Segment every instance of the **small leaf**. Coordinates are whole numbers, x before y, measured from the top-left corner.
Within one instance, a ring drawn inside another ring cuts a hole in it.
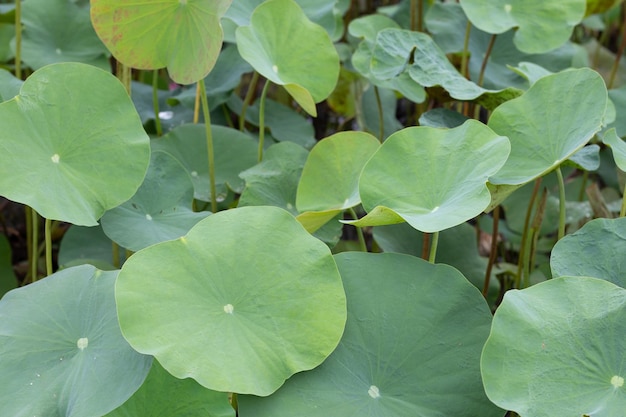
[[[619,169],[626,172],[626,144],[621,138],[617,136],[615,127],[607,131],[604,135],[602,139],[603,143],[611,148],[614,160]]]
[[[626,260],[623,255],[626,250],[626,217],[616,219],[595,219],[587,223],[579,230],[559,240],[552,250],[550,262],[553,277],[566,276],[589,276],[604,279],[622,287],[626,289]]]

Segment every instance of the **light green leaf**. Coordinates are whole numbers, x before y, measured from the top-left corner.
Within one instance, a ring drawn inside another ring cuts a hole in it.
[[[233,0],[163,0],[156,2],[152,0],[138,0],[130,2],[123,0],[91,0],[91,17],[96,33],[117,59],[128,66],[139,69],[155,69],[167,67],[170,77],[179,84],[190,84],[204,78],[214,66],[221,49],[223,36],[220,20]]]
[[[614,160],[619,169],[626,172],[626,144],[621,138],[617,136],[615,127],[607,131],[602,138],[602,142],[611,148]]]
[[[480,293],[455,269],[446,265],[432,265],[420,259],[401,254],[378,254],[349,252],[336,255],[348,301],[348,322],[340,344],[328,359],[316,369],[296,375],[271,397],[238,396],[239,416],[244,417],[291,417],[296,416],[317,417],[340,416],[402,417],[468,416],[499,417],[505,413],[489,402],[485,396],[480,378],[479,363],[480,353],[489,330],[491,313]]]
[[[327,246],[312,236],[286,211],[275,207],[245,207],[220,212],[200,221],[185,237],[151,246],[134,254],[124,265],[116,285],[116,298],[122,332],[136,350],[154,355],[168,372],[179,378],[191,377],[209,389],[266,396],[274,392],[293,374],[316,367],[335,349],[343,331],[346,318],[346,300],[337,268]]]
[[[441,86],[449,93],[452,98],[460,100],[476,100],[491,109],[504,102],[520,95],[521,91],[514,88],[508,88],[504,90],[487,90],[468,80],[458,72],[438,46],[434,42],[431,37],[424,33],[398,29],[384,29],[378,33],[371,61],[371,71],[374,76],[382,80],[389,79],[399,76],[406,71],[414,81],[425,87]]]
[[[616,219],[595,219],[587,223],[579,230],[559,240],[552,250],[550,261],[553,276],[589,276],[604,279],[622,287],[626,289],[626,259],[623,255],[626,250],[626,217]]]
[[[3,156],[3,163],[0,167],[0,194],[12,200],[31,206],[44,217],[88,226],[95,225],[103,212],[129,199],[141,184],[149,163],[150,150],[148,137],[145,133],[138,116],[122,84],[111,74],[92,66],[76,63],[60,63],[41,68],[28,78],[15,98],[0,104],[0,152]]]
[[[257,144],[247,135],[237,130],[223,126],[213,125],[212,129],[214,150],[215,178],[218,201],[223,200],[228,192],[227,187],[239,194],[243,189],[244,183],[239,177],[240,172],[254,165],[257,160]],[[186,124],[172,130],[162,137],[152,141],[153,149],[162,150],[172,155],[180,161],[187,170],[192,179],[194,187],[194,197],[199,200],[210,201],[210,185],[205,126],[201,124]]]
[[[522,96],[503,104],[494,111],[489,119],[488,126],[501,135],[509,137],[511,144],[511,154],[506,163],[498,173],[490,178],[491,184],[523,184],[550,172],[583,147],[601,127],[607,106],[607,92],[603,81],[599,74],[589,69],[577,69],[546,76],[540,79]]]
[[[38,69],[50,64],[62,62],[81,62],[99,67],[104,70],[110,71],[110,65],[108,61],[109,53],[96,34],[91,24],[89,13],[89,4],[76,4],[76,2],[65,0],[30,0],[24,3],[22,14],[22,23],[24,27],[22,45],[22,60],[33,69]]]
[[[626,408],[626,394],[624,360],[626,348],[626,290],[606,281],[584,277],[561,277],[538,284],[524,290],[509,290],[494,316],[491,333],[485,345],[481,360],[481,370],[486,393],[490,400],[502,408],[515,411],[523,417],[579,416],[620,417]]]
[[[262,75],[276,84],[283,85],[305,111],[316,117],[315,104],[327,98],[333,90],[337,82],[339,74],[339,58],[330,38],[324,29],[309,20],[294,0],[269,0],[257,7],[252,15],[250,25],[239,27],[236,32],[237,46],[242,57],[247,61]],[[307,54],[295,54],[294,51],[307,51]]]
[[[510,151],[510,146],[507,138],[499,136],[481,123],[474,120],[469,120],[455,129],[442,129],[426,127],[413,127],[404,129],[388,138],[364,167],[359,183],[359,190],[363,206],[369,214],[353,224],[358,226],[394,224],[402,218],[418,230],[425,232],[435,232],[458,225],[480,214],[489,205],[490,195],[486,185],[487,179],[503,165]]]
[[[194,192],[191,178],[181,163],[168,153],[161,151],[156,151],[152,153],[151,163],[143,183],[131,199],[119,206],[106,212],[101,220],[102,228],[108,237],[122,247],[133,251],[137,251],[153,244],[178,238],[186,234],[193,225],[210,214],[209,212],[194,213],[191,206]]]
[[[517,32],[514,38],[514,42],[518,49],[527,53],[540,53],[549,51],[557,48],[566,42],[571,36],[574,26],[581,22],[585,15],[586,0],[493,0],[486,2],[482,0],[460,0],[461,6],[471,22],[480,29],[488,33],[499,34],[513,28],[517,28]]]
[[[145,381],[136,393],[126,402],[121,406],[103,417],[158,417],[162,416],[175,417],[207,416],[214,417],[235,417],[235,412],[228,400],[228,394],[211,391],[206,389],[190,379],[178,379],[167,373],[159,363],[155,360]]]
[[[313,148],[309,154],[300,179],[296,199],[296,206],[300,212],[309,211],[323,211],[331,209],[343,210],[353,207],[361,202],[358,187],[358,178],[365,164],[380,146],[378,140],[371,135],[364,132],[340,132],[322,140]]]
[[[550,71],[536,64],[529,62],[520,62],[517,67],[510,67],[510,69],[521,76],[527,80],[529,85],[533,85],[536,81],[548,75],[553,74]]]
[[[135,352],[122,337],[115,308],[114,287],[118,272],[103,272],[84,264],[58,272],[40,281],[7,293],[0,301],[0,373],[5,382],[0,389],[0,414],[4,416],[31,416],[68,417],[101,416],[122,404],[139,388],[149,371],[152,358]]]

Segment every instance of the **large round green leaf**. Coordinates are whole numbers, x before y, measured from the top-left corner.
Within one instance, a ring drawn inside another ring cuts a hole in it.
[[[241,193],[245,182],[238,176],[241,172],[256,164],[258,147],[254,141],[246,134],[234,129],[223,126],[213,125],[212,129],[213,139],[216,189],[218,201],[223,200],[227,194],[229,188],[235,192]],[[194,198],[204,201],[210,201],[210,183],[206,134],[205,126],[201,124],[186,124],[175,128],[162,137],[152,141],[154,150],[163,150],[177,158],[186,168],[192,179],[194,186]]]
[[[151,246],[133,255],[124,265],[116,286],[116,297],[120,323],[124,335],[135,349],[155,356],[167,371],[179,378],[192,377],[208,389],[269,396],[292,374],[318,366],[336,347],[343,331],[346,318],[345,295],[336,266],[328,248],[320,241],[309,235],[289,213],[279,208],[263,206],[239,208],[218,213],[201,221],[183,238]]]
[[[606,281],[584,277],[561,277],[541,283],[524,290],[508,291],[495,314],[491,333],[485,345],[481,360],[481,369],[486,393],[493,402],[503,408],[515,411],[522,417],[582,416],[599,417],[621,417],[626,409],[626,370],[624,359],[626,352],[626,290]]]
[[[22,43],[22,60],[33,69],[38,69],[46,65],[61,62],[81,62],[97,66],[105,70],[110,70],[108,58],[109,53],[96,34],[91,24],[88,3],[78,4],[72,1],[64,0],[30,0],[24,3],[22,14],[22,23],[25,27]]]
[[[600,75],[589,69],[577,69],[546,76],[540,79],[522,96],[501,105],[491,115],[488,126],[498,134],[509,137],[511,144],[511,154],[501,170],[489,179],[492,184],[523,184],[547,173],[557,167],[584,146],[602,126],[608,99],[605,85]]]
[[[617,219],[595,219],[586,224],[574,233],[559,240],[552,250],[550,261],[553,276],[589,276],[604,279],[622,287],[626,288],[626,236],[626,217]]]
[[[362,132],[341,132],[322,140],[313,148],[309,154],[300,179],[296,200],[296,205],[299,211],[320,211],[332,209],[344,210],[361,203],[358,188],[358,179],[365,164],[380,146],[378,140],[368,133]]]
[[[330,357],[316,369],[296,375],[271,397],[238,396],[240,417],[290,417],[294,416],[321,417],[337,416],[346,417],[468,416],[497,417],[505,414],[486,399],[480,378],[479,362],[481,350],[489,331],[491,313],[480,293],[455,269],[446,265],[434,265],[420,259],[401,254],[376,254],[351,252],[335,255],[344,285],[348,302],[348,322],[340,344]]]
[[[61,271],[33,284],[8,292],[0,302],[0,374],[3,382],[0,386],[0,416],[21,416],[74,417],[101,416],[122,404],[139,388],[149,371],[152,358],[135,352],[122,337],[115,309],[114,286],[118,272],[102,272],[91,266],[83,265]]]
[[[103,417],[190,417],[194,416],[217,417],[235,417],[235,411],[230,404],[227,394],[208,390],[191,379],[177,379],[171,375],[155,360],[145,381],[136,393],[120,407]]]
[[[0,194],[10,199],[34,207],[43,217],[89,226],[97,224],[97,219],[107,210],[117,206],[130,198],[141,184],[149,163],[150,148],[149,141],[131,101],[121,83],[111,74],[91,66],[77,63],[59,63],[42,68],[28,78],[15,98],[0,104],[0,152],[3,156],[3,162],[0,166]]]
[[[121,246],[133,251],[137,251],[155,243],[178,238],[186,234],[193,225],[210,214],[209,212],[193,212],[191,205],[194,192],[191,178],[181,163],[168,153],[161,151],[152,152],[151,164],[144,180],[137,192],[131,199],[119,206],[105,213],[101,220],[102,227],[107,236]]]
[[[155,69],[167,67],[170,77],[176,82],[182,84],[190,84],[204,78],[214,66],[221,49],[223,36],[220,20],[233,0],[162,0],[156,2],[152,0],[91,0],[91,17],[96,33],[117,59],[128,66],[140,69]]]
[[[514,27],[518,28],[514,41],[517,48],[526,53],[540,53],[549,51],[557,48],[566,42],[571,36],[574,26],[581,22],[585,15],[586,5],[586,0],[461,0],[460,3],[469,19],[478,28],[486,32],[494,34],[500,34]]]
[[[388,138],[364,167],[358,184],[362,203],[368,215],[356,222],[358,226],[394,224],[406,221],[413,227],[424,232],[435,232],[455,226],[480,214],[490,202],[490,195],[486,185],[487,179],[503,165],[509,153],[510,147],[507,138],[499,136],[480,122],[470,120],[453,130],[427,127],[415,127],[403,129]]]
[[[333,90],[339,77],[339,57],[327,32],[320,26],[310,21],[295,0],[268,0],[256,8],[251,18],[250,25],[239,27],[236,32],[237,45],[241,55],[248,62],[261,74],[269,80],[284,87],[307,113],[316,116],[315,104],[327,98]]]

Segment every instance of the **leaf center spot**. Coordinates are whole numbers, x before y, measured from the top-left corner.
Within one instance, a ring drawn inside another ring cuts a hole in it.
[[[232,304],[226,304],[223,308],[225,313],[229,314],[233,314],[234,308]]]
[[[439,210],[439,208],[441,207],[438,206],[434,207],[431,211],[431,213],[434,213]]]
[[[277,65],[273,65],[272,68],[272,70],[276,73],[278,73],[278,69]]]
[[[60,48],[56,48],[56,51],[55,51],[57,55],[61,55],[62,54],[62,50]]]
[[[375,399],[379,398],[380,396],[380,392],[378,387],[374,385],[372,385],[368,390],[368,392],[369,396]]]
[[[615,388],[619,388],[623,386],[624,384],[624,378],[620,376],[616,375],[612,377],[610,382]]]
[[[192,171],[191,174],[191,176],[195,178],[196,177],[198,177],[198,175],[197,171]]]
[[[505,12],[510,13],[512,9],[512,5],[510,4],[505,4],[505,7],[504,5]]]
[[[146,216],[145,216],[148,221],[152,221],[153,218],[152,217],[150,214],[146,214]]]
[[[88,338],[84,337],[83,338],[79,338],[77,342],[77,347],[81,350],[83,350],[88,347]]]
[[[53,163],[58,164],[60,160],[60,156],[59,155],[55,153],[56,154],[52,155],[51,159]]]

